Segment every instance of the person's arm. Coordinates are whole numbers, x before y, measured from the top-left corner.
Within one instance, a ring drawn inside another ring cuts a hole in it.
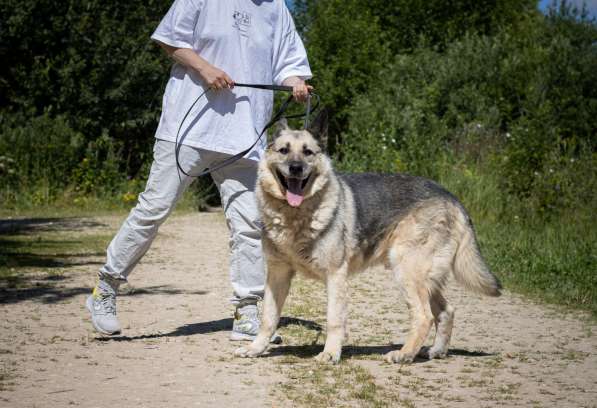
[[[297,76],[291,76],[283,80],[282,84],[286,86],[293,86],[293,95],[296,100],[302,102],[306,101],[308,93],[314,88],[310,85],[306,84],[304,80]]]
[[[212,65],[196,53],[194,50],[186,48],[177,48],[158,41],[158,44],[165,50],[168,55],[178,63],[193,70],[198,73],[208,86],[208,87],[216,90],[232,88],[234,87],[234,82],[227,73]]]
[[[305,48],[296,30],[291,14],[286,5],[282,0],[279,4],[279,14],[278,23],[275,30],[273,42],[274,46],[273,61],[273,83],[288,86],[292,86],[294,98],[299,101],[305,101],[309,93],[313,88],[305,83],[306,80],[312,77]]]
[[[158,43],[168,55],[178,63],[194,70],[202,77],[209,87],[217,90],[219,89],[234,88],[234,81],[229,77],[227,73],[219,69],[212,65],[200,56],[192,49],[174,47],[158,41]],[[292,76],[287,78],[283,81],[283,85],[293,87],[293,95],[297,101],[305,102],[308,94],[314,87],[306,84],[304,80],[296,76]]]

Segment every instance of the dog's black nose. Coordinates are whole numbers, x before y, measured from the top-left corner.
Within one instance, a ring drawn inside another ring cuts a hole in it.
[[[289,165],[289,171],[290,175],[298,176],[302,175],[303,169],[302,163],[300,162],[291,162]]]

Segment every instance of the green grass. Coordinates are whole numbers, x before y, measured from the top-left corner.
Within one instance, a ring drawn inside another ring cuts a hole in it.
[[[288,380],[281,384],[279,392],[285,398],[292,401],[294,406],[317,407],[380,407],[403,406],[396,392],[391,392],[376,384],[375,379],[369,371],[355,363],[344,361],[339,365],[325,365],[316,363],[312,361],[304,362],[291,361],[287,358],[278,366],[284,373]]]
[[[440,182],[456,195],[467,207],[476,226],[483,253],[491,268],[501,279],[506,289],[526,295],[536,300],[587,311],[597,318],[597,231],[593,217],[597,211],[595,203],[582,205],[550,217],[533,212],[516,202],[508,202],[494,174],[484,173],[470,166],[439,164],[442,169]],[[19,260],[26,257],[25,252],[31,252],[30,256],[47,259],[49,263],[60,253],[71,256],[72,252],[93,250],[99,248],[103,251],[108,240],[107,236],[100,238],[100,246],[81,238],[72,242],[65,238],[55,239],[46,233],[14,237],[0,234],[0,276],[19,274]],[[91,198],[76,205],[69,201],[57,202],[51,206],[24,205],[13,209],[0,208],[0,219],[20,217],[81,217],[111,214],[123,215],[135,204],[118,201]],[[177,207],[177,213],[195,211],[197,202],[196,192],[188,191]],[[310,310],[297,310],[298,315],[308,315]],[[298,308],[310,308],[310,304],[304,304]],[[7,267],[9,261],[18,265]]]
[[[115,226],[102,225],[104,221],[95,222],[95,217],[108,216],[124,218],[136,202],[124,202],[120,200],[95,198],[91,197],[75,204],[70,200],[57,200],[51,205],[38,205],[28,204],[10,208],[0,208],[0,290],[8,288],[27,288],[41,283],[51,285],[56,281],[68,270],[72,271],[91,265],[99,266],[105,257],[105,251],[115,232]],[[188,191],[176,207],[175,214],[181,214],[196,211],[197,199],[195,191]]]
[[[526,225],[521,222],[495,223],[477,222],[477,227],[483,252],[490,266],[502,280],[505,287],[538,300],[577,309],[584,309],[590,311],[593,317],[597,317],[597,230],[590,220],[579,220],[572,217],[565,217],[539,225]]]
[[[0,206],[0,219],[20,217],[93,217],[117,214],[126,214],[136,203],[136,196],[132,196],[126,202],[119,197],[114,198],[98,197],[89,197],[84,200],[79,200],[75,202],[71,199],[64,197],[47,205],[34,204],[30,202],[24,201],[8,208]],[[177,205],[175,213],[186,213],[197,210],[197,199],[196,194],[192,191],[187,191]]]
[[[35,276],[61,276],[68,268],[74,268],[88,264],[95,257],[101,257],[105,255],[105,250],[113,234],[102,231],[85,232],[85,229],[94,227],[84,223],[80,224],[78,219],[72,218],[55,219],[51,224],[44,224],[42,229],[35,221],[16,226],[17,230],[0,232],[0,287],[20,287],[28,284],[28,278]]]
[[[577,309],[589,311],[593,317],[597,317],[597,229],[595,225],[594,215],[597,211],[597,203],[580,196],[576,206],[556,213],[543,213],[504,193],[495,174],[462,165],[444,166],[440,181],[465,204],[475,225],[483,254],[492,270],[499,276],[506,289],[526,295],[536,300]]]
[[[295,347],[293,354],[288,354],[276,360],[277,368],[285,379],[280,385],[277,391],[280,399],[292,401],[293,406],[302,407],[400,407],[410,406],[407,400],[400,399],[397,391],[378,384],[370,371],[351,358],[344,358],[339,365],[320,364],[312,358],[322,350],[325,336],[322,330],[325,326],[325,290],[322,283],[307,279],[299,275],[293,281],[292,290],[284,310],[284,315],[298,317],[321,325],[321,329],[299,324],[294,324],[279,328],[279,332],[284,339],[284,344]]]

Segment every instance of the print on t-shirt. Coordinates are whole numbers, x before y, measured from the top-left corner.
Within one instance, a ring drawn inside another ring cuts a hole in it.
[[[239,30],[240,34],[244,36],[248,36],[248,31],[251,26],[251,16],[248,12],[235,11],[233,14],[234,23],[233,26]]]

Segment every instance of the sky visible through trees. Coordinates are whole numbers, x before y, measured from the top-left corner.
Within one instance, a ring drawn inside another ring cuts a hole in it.
[[[589,14],[593,17],[597,16],[597,0],[569,0],[568,3],[577,7],[581,9],[584,3]],[[543,11],[547,9],[553,2],[553,0],[541,0],[539,3],[539,8]]]
[[[597,0],[569,0],[569,4],[572,4],[580,8],[585,4],[588,12],[593,17],[597,16]],[[553,0],[539,0],[539,10],[545,11],[553,2]],[[285,0],[289,8],[292,9],[294,2],[293,0]]]

